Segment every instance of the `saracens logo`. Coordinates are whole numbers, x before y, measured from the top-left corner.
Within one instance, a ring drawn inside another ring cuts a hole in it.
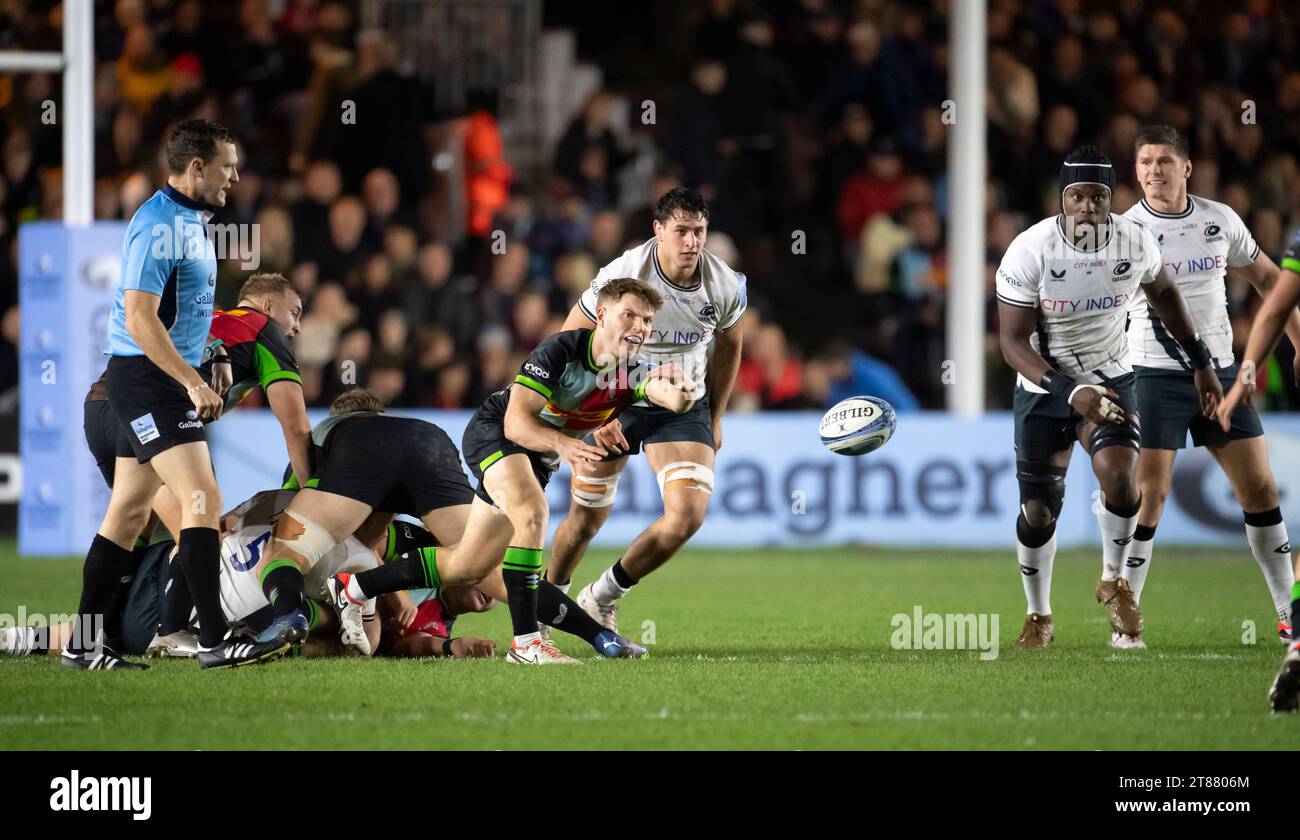
[[[713,304],[707,304],[700,310],[699,317],[704,321],[712,321],[716,320],[716,310]]]
[[[1211,223],[1205,228],[1204,234],[1208,238],[1217,235],[1221,229],[1217,224]]]
[[[1131,262],[1127,261],[1122,261],[1115,266],[1113,273],[1117,278],[1128,274],[1131,269]]]

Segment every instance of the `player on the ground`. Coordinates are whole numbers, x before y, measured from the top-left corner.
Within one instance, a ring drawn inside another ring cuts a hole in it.
[[[133,546],[147,523],[158,488],[165,485],[182,504],[178,538],[178,559],[201,618],[200,665],[207,669],[280,655],[288,648],[282,644],[253,644],[230,638],[219,601],[219,495],[203,424],[220,416],[222,402],[198,369],[211,325],[216,276],[215,251],[205,228],[212,207],[224,206],[227,191],[238,181],[235,138],[226,128],[207,120],[187,120],[179,124],[167,142],[168,183],[134,213],[124,240],[122,274],[109,320],[107,386],[108,404],[128,440],[134,457],[116,457],[109,509],[86,557],[76,631],[60,659],[61,665],[83,669],[145,668],[125,660],[100,642],[94,624],[107,608],[132,560]]]
[[[1064,498],[1064,479],[1076,439],[1087,451],[1103,492],[1096,509],[1103,540],[1103,569],[1095,595],[1108,607],[1113,631],[1134,637],[1141,632],[1141,616],[1127,581],[1120,576],[1125,549],[1135,530],[1140,500],[1136,471],[1140,430],[1125,334],[1125,310],[1138,285],[1194,367],[1193,382],[1204,412],[1211,415],[1222,393],[1209,350],[1199,337],[1176,285],[1161,271],[1161,254],[1152,233],[1129,219],[1109,213],[1115,178],[1110,161],[1095,148],[1086,145],[1071,152],[1060,169],[1061,214],[1043,220],[1020,234],[1005,254],[996,277],[1002,354],[1018,375],[1014,398],[1016,459],[1022,509],[1016,523],[1017,551],[1029,612],[1018,645],[1023,649],[1048,647],[1053,635],[1050,601],[1051,570],[1056,548],[1055,526]]]
[[[443,581],[480,582],[500,562],[508,594],[514,634],[507,661],[525,664],[569,663],[576,660],[553,657],[539,631],[537,594],[548,513],[544,489],[562,458],[579,474],[605,456],[606,449],[585,443],[581,437],[615,418],[633,403],[644,399],[676,415],[691,411],[697,388],[675,363],[650,370],[636,357],[650,334],[663,298],[649,285],[633,278],[613,278],[603,284],[592,305],[597,327],[562,331],[547,338],[528,356],[512,386],[489,397],[467,426],[462,444],[466,460],[479,482],[464,540],[444,568],[441,556],[438,567]]]
[[[255,633],[268,626],[274,617],[252,570],[262,547],[269,541],[271,525],[295,493],[273,490],[257,494],[221,517],[221,559],[220,588],[221,608],[226,624],[238,624],[243,631]],[[125,600],[117,607],[123,653],[158,655],[173,658],[193,658],[198,652],[193,647],[171,646],[155,653],[153,646],[163,617],[173,607],[174,581],[170,580],[169,561],[175,555],[175,541],[165,540],[149,545]],[[313,631],[338,636],[339,625],[328,605],[324,582],[332,573],[365,571],[377,566],[376,553],[350,536],[323,557],[309,583],[314,596],[310,606]],[[24,654],[59,653],[72,634],[72,624],[48,628],[16,628],[16,632],[0,632],[0,653]],[[366,627],[365,654],[380,641],[380,624],[371,621]],[[190,622],[190,607],[187,603],[184,622]],[[345,635],[342,642],[355,646]]]
[[[303,642],[308,631],[303,579],[321,557],[343,539],[361,530],[361,540],[368,544],[378,535],[364,535],[363,525],[376,512],[416,516],[443,547],[456,545],[464,531],[473,494],[461,465],[459,452],[443,430],[426,421],[383,414],[383,405],[372,392],[356,389],[341,394],[331,406],[331,415],[312,430],[313,453],[305,485],[275,524],[272,538],[258,565],[259,582],[276,612],[276,622],[264,638],[278,637],[294,645]],[[298,484],[296,470],[288,484]]]
[[[620,558],[579,593],[578,603],[606,627],[617,632],[617,603],[635,584],[671,559],[702,525],[713,489],[715,457],[723,442],[722,417],[733,389],[741,356],[741,332],[738,328],[747,304],[745,277],[704,248],[710,211],[700,194],[680,187],[663,194],[655,206],[652,238],[603,267],[567,318],[564,329],[589,328],[595,320],[598,291],[613,278],[632,277],[648,284],[665,300],[642,350],[649,362],[680,362],[687,377],[699,385],[700,397],[691,410],[681,415],[642,401],[596,433],[596,442],[611,451],[602,461],[573,470],[571,507],[554,536],[547,578],[567,593],[575,570],[595,534],[607,520],[628,455],[643,451],[657,477],[665,511],[631,543]]]
[[[1287,641],[1291,633],[1290,593],[1294,579],[1288,537],[1258,415],[1250,404],[1238,405],[1225,432],[1214,419],[1205,417],[1191,388],[1192,366],[1138,289],[1130,303],[1129,348],[1137,384],[1138,409],[1142,420],[1138,481],[1143,496],[1137,526],[1123,573],[1132,589],[1135,602],[1140,600],[1153,555],[1153,537],[1169,492],[1176,452],[1183,448],[1190,430],[1193,446],[1204,446],[1224,471],[1243,512],[1247,543],[1265,578],[1278,619],[1279,634]],[[1255,242],[1242,219],[1229,206],[1187,193],[1187,184],[1193,168],[1186,139],[1173,127],[1155,126],[1142,130],[1136,138],[1136,175],[1145,198],[1123,214],[1151,230],[1160,244],[1164,269],[1176,283],[1213,358],[1216,376],[1228,389],[1237,374],[1224,277],[1227,270],[1241,271],[1263,297],[1277,281],[1278,268]],[[1296,346],[1300,346],[1300,314],[1293,309],[1287,317],[1287,332]],[[1111,644],[1118,647],[1145,647],[1140,638],[1115,636]]]
[[[1248,405],[1256,385],[1257,371],[1264,366],[1286,327],[1290,324],[1300,300],[1300,233],[1297,233],[1282,259],[1280,276],[1255,317],[1238,376],[1219,408],[1218,417],[1221,426],[1225,431],[1231,428],[1235,412],[1244,404]],[[1300,703],[1300,638],[1295,638],[1294,623],[1300,612],[1300,582],[1295,582],[1291,590],[1290,614],[1292,619],[1293,637],[1285,655],[1281,668],[1270,689],[1269,700],[1273,712],[1296,711]],[[1300,578],[1300,564],[1292,569],[1294,577]]]
[[[378,595],[409,590],[411,599],[418,605],[416,619],[395,637],[389,638],[391,627],[385,626],[385,640],[378,651],[392,655],[460,655],[450,646],[443,652],[433,643],[443,644],[449,636],[452,619],[458,614],[469,611],[482,612],[509,599],[500,570],[474,586],[439,587],[436,566],[437,548],[426,545],[389,560],[379,567],[358,573],[342,573],[333,576],[327,584],[335,606],[346,625],[353,610]],[[598,653],[608,658],[638,658],[646,654],[645,649],[603,627],[552,584],[543,579],[537,588],[537,615],[549,626],[583,639]],[[547,657],[554,660],[562,656],[549,640],[542,643]],[[421,528],[402,522],[402,526],[420,532]]]

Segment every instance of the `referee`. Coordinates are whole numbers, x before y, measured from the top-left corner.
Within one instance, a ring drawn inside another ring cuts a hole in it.
[[[143,669],[102,644],[98,625],[123,573],[129,568],[134,542],[145,525],[157,490],[165,484],[181,504],[181,528],[178,538],[178,557],[200,621],[199,661],[202,668],[230,666],[263,660],[285,652],[287,644],[255,644],[229,636],[219,597],[219,520],[222,503],[205,437],[204,423],[218,419],[223,399],[209,387],[197,370],[212,320],[217,262],[206,228],[212,208],[224,206],[228,189],[238,181],[236,143],[232,132],[209,120],[181,121],[167,142],[168,182],[133,215],[123,245],[123,269],[108,327],[107,396],[112,413],[123,428],[135,457],[116,457],[112,492],[106,515],[88,552],[83,570],[83,589],[72,640],[61,655],[62,666],[85,669]]]

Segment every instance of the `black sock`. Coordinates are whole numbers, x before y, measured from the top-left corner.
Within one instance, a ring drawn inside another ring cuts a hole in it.
[[[623,566],[623,559],[621,556],[611,568],[612,574],[619,586],[625,589],[630,588],[639,581],[631,577],[627,571]]]
[[[66,649],[77,654],[95,646],[107,608],[110,603],[124,573],[131,563],[132,552],[115,544],[101,535],[96,534],[83,565],[83,588],[72,638]]]
[[[540,620],[554,628],[576,636],[589,643],[594,644],[596,636],[605,629],[565,594],[549,581],[542,581],[537,591],[537,613]]]
[[[537,615],[538,601],[537,593],[541,570],[541,550],[509,546],[506,551],[502,567],[515,637],[538,633]]]
[[[439,578],[436,566],[436,548],[424,547],[406,553],[373,569],[354,574],[353,578],[367,598],[387,593],[416,588],[439,588]]]
[[[104,621],[104,631],[106,639],[120,640],[122,629],[122,617],[134,577],[149,546],[148,540],[143,536],[136,539],[128,567],[124,571],[105,610]]]
[[[165,636],[188,628],[194,604],[178,555],[170,561],[168,576],[164,597],[164,606],[158,631],[159,635]]]
[[[263,571],[260,581],[264,593],[273,607],[277,617],[289,614],[295,610],[305,610],[304,578],[300,569],[292,560],[282,559],[273,562]]]
[[[215,528],[192,527],[182,529],[178,541],[178,560],[181,566],[198,614],[200,629],[200,643],[205,647],[213,647],[220,643],[227,633],[228,627],[220,601],[219,577],[220,549],[219,533]]]

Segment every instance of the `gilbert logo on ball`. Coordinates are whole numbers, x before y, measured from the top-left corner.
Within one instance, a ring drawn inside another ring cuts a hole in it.
[[[896,427],[896,412],[889,403],[879,398],[867,396],[855,396],[842,401],[831,408],[822,418],[819,429],[822,444],[833,453],[848,455],[859,455],[871,452],[883,445],[892,437]]]

